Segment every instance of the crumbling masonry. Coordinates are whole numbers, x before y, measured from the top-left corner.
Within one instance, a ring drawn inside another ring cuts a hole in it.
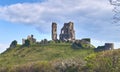
[[[114,48],[114,43],[105,43],[105,45],[103,46],[99,46],[93,50],[97,51],[96,52],[109,50],[113,50]]]
[[[59,38],[59,39],[63,41],[71,41],[75,40],[75,34],[74,27],[74,23],[72,22],[68,22],[70,23],[64,23],[64,25],[62,29],[61,28],[61,32]]]
[[[35,44],[36,42],[36,40],[33,35],[29,36],[28,34],[27,39],[22,39],[22,44],[25,44],[25,40],[29,39],[27,40],[29,40],[31,44]]]
[[[54,21],[52,24],[52,40],[57,40],[57,25]]]
[[[64,25],[62,29],[61,28],[61,32],[59,36],[59,40],[64,41],[71,41],[75,40],[75,34],[74,27],[74,23],[72,22],[68,22],[70,23],[64,23]],[[57,24],[56,23],[52,23],[52,40],[57,40]]]
[[[105,50],[110,50],[114,49],[114,44],[112,43],[105,43],[104,47],[105,45]]]

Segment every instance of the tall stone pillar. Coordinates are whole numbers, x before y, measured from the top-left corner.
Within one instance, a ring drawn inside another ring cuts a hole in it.
[[[57,25],[54,21],[52,24],[52,40],[57,40]]]

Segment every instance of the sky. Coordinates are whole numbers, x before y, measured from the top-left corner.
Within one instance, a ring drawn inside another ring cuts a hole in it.
[[[58,37],[60,33],[60,29],[63,27],[64,23],[67,23],[71,21],[74,22],[76,39],[89,38],[91,38],[92,44],[96,46],[96,47],[99,46],[104,45],[104,43],[111,43],[111,42],[115,44],[115,48],[120,48],[120,26],[116,24],[112,23],[113,19],[114,12],[112,11],[114,6],[110,5],[109,1],[107,0],[2,0],[4,1],[0,1],[0,45],[0,52],[2,52],[8,48],[10,44],[13,40],[17,40],[21,45],[22,39],[22,38],[26,38],[29,35],[33,34],[35,38],[39,41],[42,39],[46,38],[49,40],[51,40],[51,26],[52,22],[56,22],[58,27],[58,31],[57,29],[58,35]]]

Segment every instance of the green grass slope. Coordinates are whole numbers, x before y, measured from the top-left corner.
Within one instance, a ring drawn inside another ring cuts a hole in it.
[[[24,47],[18,46],[15,48],[10,48],[4,52],[5,53],[0,54],[0,72],[119,72],[120,70],[120,49],[115,50],[111,50],[100,52],[94,52],[94,50],[92,45],[89,46],[93,48],[89,48],[88,49],[89,45],[87,45],[82,44],[82,47],[84,47],[84,48],[80,48],[74,49],[71,47],[74,46],[70,43],[52,43],[54,44],[42,45],[32,45],[29,47]],[[86,49],[85,47],[87,46],[87,48]]]
[[[24,64],[26,63],[40,61],[50,61],[58,59],[64,59],[71,58],[80,57],[81,59],[85,59],[83,58],[91,53],[93,53],[93,49],[73,49],[71,48],[71,44],[69,43],[65,43],[61,44],[63,43],[58,44],[60,43],[56,44],[42,45],[33,45],[28,48],[29,47],[25,47],[21,48],[22,47],[18,46],[15,48],[13,48],[9,49],[2,54],[0,56],[0,66],[8,66]]]

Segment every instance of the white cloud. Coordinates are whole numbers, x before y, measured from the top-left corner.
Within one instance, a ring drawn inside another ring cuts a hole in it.
[[[78,16],[80,17],[83,12],[85,16],[86,15],[90,15],[88,16],[97,15],[101,15],[99,14],[98,14],[101,9],[101,11],[104,10],[108,10],[109,8],[107,4],[105,2],[97,0],[91,0],[91,2],[88,0],[83,1],[79,0],[71,1],[73,0],[50,0],[46,1],[42,3],[26,3],[20,4],[20,3],[8,6],[0,7],[0,18],[13,22],[23,23],[28,24],[35,24],[37,25],[42,24],[47,21],[50,22],[52,22],[49,20],[59,20],[59,18],[62,19],[62,18],[67,19],[67,17],[72,16],[70,17],[75,16],[73,17]]]
[[[108,0],[72,0],[48,0],[41,3],[25,3],[19,4],[21,3],[11,5],[9,6],[1,6],[0,9],[0,19],[3,19],[12,22],[24,24],[31,25],[35,26],[37,30],[38,30],[41,32],[49,33],[52,21],[58,22],[58,23],[60,27],[62,23],[63,25],[63,22],[67,22],[71,20],[71,21],[75,22],[76,30],[76,36],[78,37],[82,37],[79,35],[81,35],[97,39],[120,41],[119,37],[120,35],[118,31],[117,30],[118,28],[110,23],[112,18],[112,7],[109,2]]]

